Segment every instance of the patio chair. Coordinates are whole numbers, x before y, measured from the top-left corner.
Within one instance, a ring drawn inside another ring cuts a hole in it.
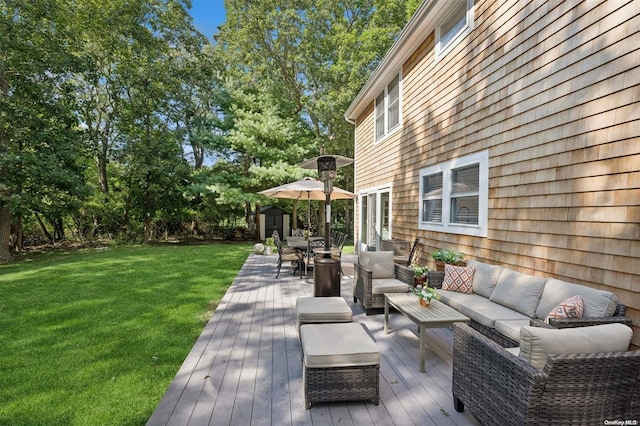
[[[303,263],[307,269],[313,269],[314,263],[314,259],[315,255],[314,253],[314,249],[323,248],[325,247],[325,241],[320,239],[314,240],[309,241],[309,252],[305,251],[303,254]]]
[[[385,299],[384,294],[393,292],[406,293],[413,284],[414,274],[412,270],[407,267],[394,262],[394,251],[361,251],[358,257],[358,262],[354,264],[354,303],[359,301],[365,309],[367,314],[373,313],[373,309],[379,309],[384,308]]]
[[[276,245],[278,253],[278,257],[276,278],[278,278],[282,265],[283,261],[288,261],[292,262],[293,270],[293,274],[295,275],[296,270],[301,270],[301,256],[299,252],[292,248],[286,247],[283,246],[277,231],[273,231],[273,235]]]
[[[627,351],[632,334],[630,327],[622,324],[611,324],[569,329],[548,329],[541,327],[522,327],[520,348],[506,349],[464,323],[454,323],[453,374],[452,388],[455,410],[461,412],[467,407],[482,424],[493,425],[503,424],[532,425],[544,424],[601,425],[612,419],[637,419],[640,412],[640,351]]]

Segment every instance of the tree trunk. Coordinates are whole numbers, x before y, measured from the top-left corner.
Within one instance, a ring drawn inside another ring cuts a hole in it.
[[[0,198],[0,262],[7,262],[12,260],[10,244],[12,219],[12,215],[8,203]],[[0,126],[0,153],[4,153],[8,151],[9,147],[9,139],[6,133],[4,126]],[[2,70],[0,73],[0,92],[4,98],[8,92],[8,83],[6,77],[6,71]],[[0,169],[0,176],[6,176],[9,170]],[[10,193],[8,189],[7,193],[3,193],[1,197],[10,197]]]
[[[12,256],[10,248],[11,227],[12,221],[12,217],[11,213],[7,204],[0,201],[0,262],[8,262],[12,260]]]
[[[108,119],[103,131],[100,135],[100,151],[99,155],[96,159],[98,170],[98,177],[99,181],[100,189],[103,194],[108,194],[109,192],[108,176],[107,171],[109,141],[110,125],[111,123]],[[105,196],[105,202],[108,200]]]
[[[144,225],[144,236],[143,243],[145,244],[149,244],[150,240],[151,230],[151,222],[152,220],[150,215],[145,216]]]
[[[36,212],[34,215],[36,218],[40,226],[43,233],[50,243],[53,243],[54,239],[50,232],[47,230],[46,226],[43,222],[39,215]]]
[[[292,215],[291,225],[291,229],[297,229],[298,227],[297,218],[297,214],[298,200],[294,200],[293,203],[292,211],[291,215]]]
[[[15,244],[15,248],[18,253],[22,252],[24,248],[23,227],[23,214],[16,214],[15,220],[14,233],[16,237]]]

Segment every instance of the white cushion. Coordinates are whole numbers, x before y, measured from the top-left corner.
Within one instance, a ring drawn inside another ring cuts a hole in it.
[[[491,295],[490,300],[496,303],[506,306],[532,318],[535,316],[539,300],[545,286],[547,278],[537,277],[521,273],[508,269],[504,269],[500,274],[497,284]]]
[[[503,335],[517,342],[521,341],[520,340],[520,329],[524,326],[530,326],[530,319],[526,319],[516,320],[497,320],[494,325],[495,329]]]
[[[409,286],[405,283],[401,281],[394,278],[382,278],[378,279],[372,279],[372,294],[397,293],[405,293],[409,291]]]
[[[343,297],[303,297],[296,300],[296,308],[298,323],[348,322],[352,321],[352,313],[351,309]]]
[[[609,352],[620,352],[627,351],[633,335],[631,328],[623,324],[609,324],[583,327],[560,329],[551,329],[528,326],[522,327],[520,333],[520,357],[542,371],[550,354],[567,354],[596,353]]]
[[[362,251],[359,255],[359,264],[363,266],[367,270],[372,272],[372,278],[394,278],[395,272],[394,251]]]
[[[529,320],[529,317],[512,309],[493,302],[486,298],[475,294],[467,294],[443,290],[438,291],[441,297],[440,301],[459,311],[460,313],[481,324],[488,327],[494,327],[496,321],[501,320]]]
[[[363,365],[378,365],[380,360],[380,354],[376,344],[360,323],[331,323],[329,324],[305,324],[300,327],[300,337],[304,358],[304,362],[307,367],[324,368]]]
[[[504,268],[500,266],[487,264],[473,260],[468,260],[467,265],[475,268],[475,271],[473,279],[473,292],[482,296],[489,298],[497,284],[500,274]]]
[[[611,317],[615,311],[618,299],[616,295],[608,291],[600,290],[582,285],[567,282],[552,278],[548,280],[540,299],[540,302],[536,311],[537,318],[544,319],[554,307],[564,300],[571,296],[578,295],[582,297],[584,306],[583,317]]]

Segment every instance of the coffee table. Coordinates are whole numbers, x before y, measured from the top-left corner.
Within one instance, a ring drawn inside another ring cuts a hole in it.
[[[450,327],[455,322],[468,322],[470,319],[447,305],[436,300],[432,300],[430,306],[426,307],[421,306],[418,299],[415,295],[407,293],[385,293],[384,320],[384,327],[385,333],[389,334],[389,306],[392,306],[419,326],[420,354],[420,371],[425,373],[425,359],[426,355],[425,340],[425,328],[435,328]]]

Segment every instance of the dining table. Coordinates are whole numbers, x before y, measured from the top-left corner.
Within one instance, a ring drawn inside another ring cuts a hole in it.
[[[324,237],[312,237],[294,236],[290,236],[286,238],[287,246],[293,248],[299,252],[301,260],[305,257],[309,248],[309,243],[312,241],[324,240]],[[301,269],[301,276],[303,272],[306,277],[307,273],[307,265],[305,262],[305,267]]]

